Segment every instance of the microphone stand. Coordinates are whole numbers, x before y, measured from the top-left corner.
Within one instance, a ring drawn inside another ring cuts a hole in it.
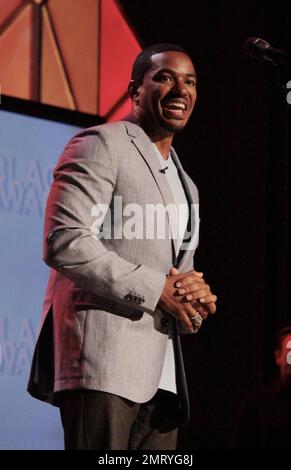
[[[266,217],[265,226],[266,230],[265,247],[265,266],[264,271],[265,281],[264,310],[269,320],[265,327],[266,341],[270,341],[273,336],[273,331],[290,320],[284,312],[288,310],[289,294],[286,284],[290,267],[286,256],[289,246],[289,208],[290,186],[289,175],[291,140],[291,68],[283,65],[273,64],[274,89],[271,85],[270,106],[268,147],[269,151],[266,162],[266,189],[265,197]],[[279,314],[277,319],[273,319],[273,312],[269,300],[269,293],[272,289]],[[281,93],[276,93],[274,88],[277,85]],[[265,363],[265,372],[267,367]]]

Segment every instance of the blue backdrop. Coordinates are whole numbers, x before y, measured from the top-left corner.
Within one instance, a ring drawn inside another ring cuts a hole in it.
[[[40,324],[43,297],[48,276],[48,269],[42,261],[42,238],[45,204],[52,178],[52,171],[58,157],[67,141],[80,129],[78,127],[13,113],[6,111],[0,111],[0,237],[1,241],[0,276],[0,449],[63,449],[63,439],[58,409],[30,397],[26,391],[28,377],[33,350]]]

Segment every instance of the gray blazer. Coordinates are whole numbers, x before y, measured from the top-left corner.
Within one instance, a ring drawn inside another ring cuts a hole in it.
[[[175,241],[171,237],[160,239],[133,238],[129,240],[122,236],[99,239],[92,236],[91,229],[94,219],[91,208],[98,203],[108,205],[111,210],[112,227],[124,224],[128,217],[114,217],[116,209],[113,205],[114,196],[123,196],[122,204],[137,203],[144,209],[145,204],[171,204],[173,200],[164,174],[160,172],[160,163],[149,138],[139,126],[126,121],[122,121],[86,129],[72,139],[65,148],[55,168],[54,179],[47,203],[44,234],[44,261],[52,268],[49,279],[43,310],[42,327],[35,350],[28,389],[33,396],[46,401],[51,401],[53,392],[69,389],[93,389],[113,393],[139,403],[148,401],[157,391],[164,361],[169,328],[170,316],[157,306],[170,266],[175,265],[182,271],[192,270],[196,241],[191,249],[178,253]],[[198,193],[195,185],[183,169],[177,156],[172,148],[172,156],[180,173],[189,202],[198,204]],[[197,241],[198,224],[196,219],[193,237]],[[176,357],[178,371],[184,365]],[[139,222],[144,223],[143,210]]]

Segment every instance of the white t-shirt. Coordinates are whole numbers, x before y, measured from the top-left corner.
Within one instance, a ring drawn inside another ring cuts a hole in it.
[[[183,240],[184,233],[186,229],[189,215],[189,208],[188,203],[182,183],[179,176],[177,168],[170,154],[167,160],[164,159],[157,147],[156,144],[152,143],[154,148],[160,161],[161,169],[167,168],[164,173],[170,188],[174,202],[178,209],[176,213],[177,217],[175,215],[172,211],[169,214],[172,229],[177,236],[178,242],[178,248],[179,250]],[[175,363],[173,341],[173,335],[172,328],[170,328],[164,364],[159,384],[159,388],[165,390],[175,393],[177,393],[175,370]]]

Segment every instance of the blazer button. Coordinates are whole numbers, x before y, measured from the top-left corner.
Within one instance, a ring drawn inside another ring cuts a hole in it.
[[[161,325],[164,327],[168,327],[169,325],[169,319],[165,318],[167,317],[162,317],[161,321]]]
[[[124,297],[127,301],[132,301],[132,294],[130,293],[128,294]]]

